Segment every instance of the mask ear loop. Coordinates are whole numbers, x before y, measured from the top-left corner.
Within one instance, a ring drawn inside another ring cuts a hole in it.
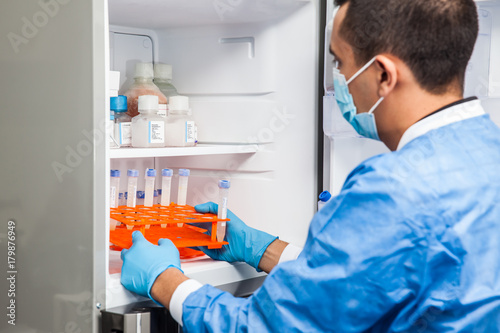
[[[361,74],[370,66],[375,62],[376,58],[377,57],[374,57],[365,65],[357,72],[347,81],[347,85],[348,85],[356,78]]]
[[[381,97],[375,104],[368,112],[368,114],[372,114],[375,110],[380,104],[384,99],[384,97]]]

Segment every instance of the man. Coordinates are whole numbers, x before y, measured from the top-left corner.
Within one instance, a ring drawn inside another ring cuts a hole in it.
[[[492,123],[476,98],[463,99],[464,75],[478,33],[477,10],[472,0],[335,0],[340,7],[334,22],[331,47],[338,68],[334,70],[335,92],[339,107],[346,118],[361,135],[382,141],[394,152],[374,157],[362,163],[348,177],[339,195],[331,200],[312,220],[305,248],[297,258],[297,249],[265,233],[249,228],[231,212],[227,233],[228,246],[219,251],[205,251],[213,258],[230,261],[243,261],[269,273],[262,287],[247,299],[239,299],[212,287],[190,280],[182,274],[177,251],[170,241],[162,240],[159,247],[149,243],[136,231],[132,249],[123,251],[122,283],[131,290],[150,297],[167,307],[188,332],[240,331],[361,332],[500,332],[500,129]],[[197,205],[200,212],[216,212],[216,204]]]

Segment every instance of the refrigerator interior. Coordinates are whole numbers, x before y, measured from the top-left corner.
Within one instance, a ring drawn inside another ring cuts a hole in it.
[[[315,211],[317,187],[317,112],[319,28],[319,4],[313,1],[213,1],[147,0],[140,3],[130,0],[109,0],[109,41],[110,69],[121,72],[121,95],[132,84],[135,62],[167,63],[173,65],[173,83],[180,94],[190,97],[190,106],[198,128],[199,145],[194,148],[138,149],[130,148],[108,149],[108,168],[121,170],[120,188],[126,188],[126,170],[131,168],[140,170],[138,190],[144,190],[144,168],[172,168],[177,175],[179,167],[191,169],[187,205],[193,205],[218,200],[217,180],[226,179],[231,181],[228,207],[250,226],[278,235],[284,240],[302,247],[305,241],[310,221]],[[252,282],[243,285],[236,282],[265,276],[244,264],[230,265],[205,258],[183,262],[182,267],[187,275],[238,294],[248,293]],[[118,251],[109,251],[106,263],[107,308],[142,300],[123,288],[119,283],[121,263]],[[171,201],[177,202],[177,176],[173,177]],[[159,174],[155,184],[162,183]],[[105,232],[109,235],[109,227],[107,223]]]
[[[389,152],[387,148],[383,143],[368,139],[360,138],[350,125],[344,119],[335,105],[334,97],[328,93],[332,86],[332,57],[328,52],[333,12],[333,5],[329,0],[327,13],[330,26],[326,27],[325,49],[324,120],[325,145],[324,154],[324,189],[329,191],[333,194],[339,194],[345,180],[351,171],[363,161],[373,156]],[[500,1],[476,1],[479,13],[479,34],[473,54],[467,70],[464,97],[477,96],[482,102],[483,106],[493,121],[500,125],[500,63],[495,59],[500,59]]]

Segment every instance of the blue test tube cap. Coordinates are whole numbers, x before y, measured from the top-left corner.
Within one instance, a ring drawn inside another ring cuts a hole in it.
[[[121,95],[117,97],[111,97],[110,102],[110,108],[112,111],[119,112],[126,112],[127,110],[127,97],[122,95]]]
[[[323,191],[319,196],[320,201],[325,202],[327,202],[332,196],[330,192],[328,191]]]
[[[149,177],[156,177],[156,170],[154,169],[146,169],[146,176]]]
[[[137,191],[137,198],[140,199],[144,199],[145,197],[145,191]]]
[[[134,169],[129,169],[127,173],[128,177],[138,177],[139,175],[139,174],[138,170]]]
[[[179,176],[189,176],[190,174],[190,170],[188,169],[179,169]]]
[[[226,180],[220,180],[218,186],[220,187],[218,188],[229,189],[230,187],[230,181]]]
[[[173,170],[171,169],[162,169],[162,176],[167,177],[172,177],[173,175]]]
[[[121,174],[119,170],[111,170],[110,172],[110,176],[113,177],[120,177]]]
[[[158,190],[154,190],[154,197],[158,197],[159,193],[159,191]]]

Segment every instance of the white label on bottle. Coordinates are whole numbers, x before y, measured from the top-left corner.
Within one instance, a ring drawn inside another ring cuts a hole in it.
[[[120,145],[130,145],[131,143],[131,122],[127,122],[125,123],[120,123],[118,124],[119,128],[119,141]]]
[[[110,204],[111,208],[117,208],[115,204],[116,200],[116,195],[117,195],[116,191],[116,187],[114,186],[113,185],[110,189]]]
[[[194,121],[187,121],[186,123],[186,127],[185,131],[186,135],[185,140],[186,142],[191,143],[195,142],[195,125]]]
[[[149,129],[148,142],[151,143],[156,143],[163,144],[164,142],[164,122],[162,121],[150,121],[149,124]]]
[[[167,115],[167,104],[159,104],[158,115],[163,116],[161,117],[166,117]]]

